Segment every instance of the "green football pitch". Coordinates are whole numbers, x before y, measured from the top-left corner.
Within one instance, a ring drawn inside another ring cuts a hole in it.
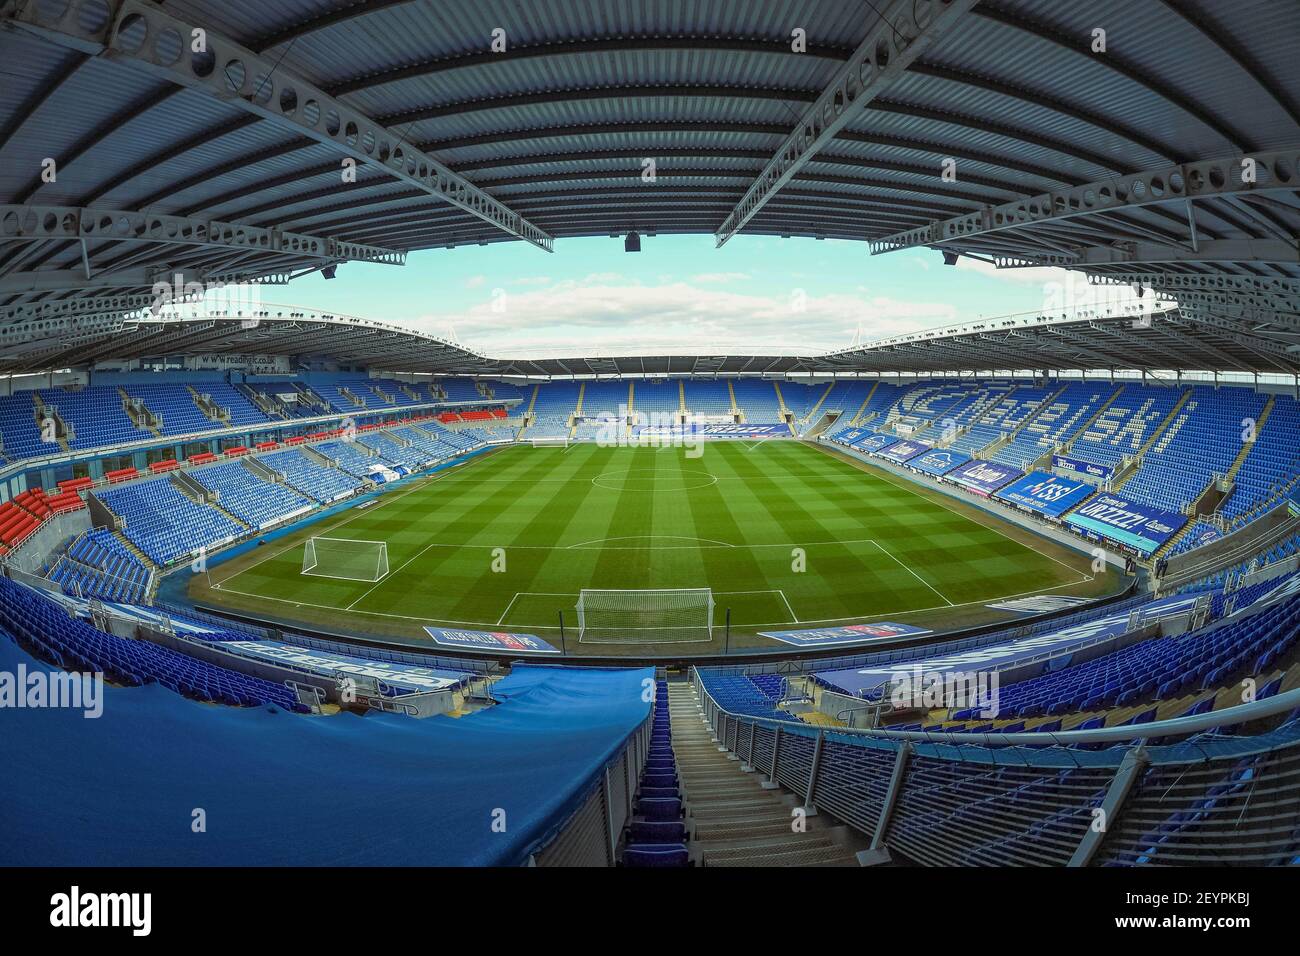
[[[1091,575],[1088,557],[910,482],[794,441],[710,443],[694,458],[683,448],[509,447],[431,476],[213,567],[191,585],[191,596],[204,603],[345,632],[421,637],[424,625],[529,632],[554,641],[563,611],[570,651],[627,653],[577,636],[575,608],[580,589],[713,589],[716,626],[730,613],[733,645],[767,644],[754,632],[875,621],[912,622],[935,628],[1007,618],[984,607],[999,598],[1039,593],[1096,595],[1116,586]],[[304,553],[310,536],[386,543],[388,573],[376,582],[303,575]],[[672,638],[648,633],[646,646]]]

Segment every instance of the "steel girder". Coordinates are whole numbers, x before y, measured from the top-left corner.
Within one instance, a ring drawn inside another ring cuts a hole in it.
[[[1293,192],[1300,188],[1300,145],[1286,149],[1169,166],[1041,194],[1037,196],[992,206],[871,241],[872,254],[966,240],[1001,231],[1167,203],[1219,198],[1235,194],[1266,194],[1272,192]],[[1253,180],[1244,176],[1246,169],[1253,169]]]
[[[108,208],[47,205],[18,205],[0,204],[0,243],[64,240],[132,242],[206,246],[330,261],[359,261],[400,265],[405,261],[405,252],[330,238],[216,220]]]
[[[3,14],[15,26],[64,47],[97,56],[107,54],[107,60],[180,85],[330,147],[360,163],[369,164],[422,191],[439,198],[506,233],[552,252],[552,237],[460,175],[365,114],[337,100],[304,79],[281,69],[278,62],[248,49],[210,27],[173,16],[147,0],[101,0],[110,14],[101,25],[80,16],[81,4],[10,4]],[[204,52],[192,52],[191,45],[201,35]]]
[[[1077,253],[1029,253],[1010,255],[994,254],[993,259],[999,268],[1053,266],[1083,268],[1137,265],[1244,263],[1268,263],[1293,266],[1300,266],[1300,250],[1295,243],[1278,240],[1254,239],[1220,239],[1199,242],[1197,248],[1162,243],[1125,241],[1106,246],[1092,246],[1079,249]]]
[[[979,0],[896,0],[888,4],[859,46],[801,118],[797,127],[786,139],[714,235],[719,247],[743,228],[764,205],[808,163],[812,161],[865,106],[895,83],[915,60]]]
[[[214,277],[207,273],[192,269],[168,268],[164,266],[131,268],[89,278],[81,268],[39,271],[0,278],[0,295],[18,295],[57,292],[78,292],[90,286],[97,288],[116,288],[129,289],[150,288],[159,282],[181,286],[204,283]]]

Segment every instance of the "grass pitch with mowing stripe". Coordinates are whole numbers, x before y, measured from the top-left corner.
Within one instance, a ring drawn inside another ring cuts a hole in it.
[[[354,510],[217,566],[190,590],[201,601],[344,632],[423,636],[422,625],[525,631],[554,640],[563,610],[573,650],[576,634],[575,606],[579,589],[713,588],[718,626],[730,607],[733,645],[769,644],[754,631],[888,620],[939,628],[996,619],[982,605],[997,598],[1039,592],[1096,595],[1117,585],[1092,578],[1086,557],[895,477],[867,470],[799,442],[771,441],[753,447],[727,441],[708,444],[697,459],[681,448],[511,447],[382,497],[370,508]],[[377,584],[301,575],[306,538],[312,535],[387,542],[390,573]],[[586,647],[589,653],[634,653],[646,646]]]

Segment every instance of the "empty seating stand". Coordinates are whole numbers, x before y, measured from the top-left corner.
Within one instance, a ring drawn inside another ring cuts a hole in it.
[[[650,745],[634,805],[634,815],[628,826],[621,856],[621,866],[640,868],[677,868],[691,866],[686,829],[683,819],[683,806],[672,742],[667,681],[657,680]]]
[[[106,680],[128,687],[156,683],[190,698],[235,706],[276,706],[290,711],[310,712],[310,708],[298,701],[297,695],[286,686],[212,664],[149,642],[105,633],[79,619],[70,617],[66,611],[27,587],[0,576],[0,631],[41,659],[72,671],[104,674]]]
[[[288,485],[321,503],[329,503],[353,494],[362,482],[356,477],[308,458],[306,454],[295,448],[291,448],[262,456],[261,463],[283,475]]]
[[[91,529],[77,538],[58,561],[48,577],[67,593],[82,597],[95,597],[103,600],[136,603],[146,601],[154,579],[152,573],[109,529]]]
[[[125,520],[124,535],[156,564],[162,567],[205,548],[210,549],[222,546],[247,533],[247,527],[236,523],[215,509],[195,502],[179,491],[167,477],[101,490],[97,496],[108,509]]]
[[[266,481],[258,477],[237,461],[198,469],[191,476],[206,488],[218,492],[220,506],[254,528],[263,528],[283,520],[288,516],[300,513],[314,506],[312,501],[285,484]]]

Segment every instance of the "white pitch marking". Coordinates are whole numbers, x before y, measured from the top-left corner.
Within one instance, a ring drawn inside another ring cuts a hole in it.
[[[780,595],[794,623],[798,624],[801,623],[799,619],[793,610],[791,605],[783,590],[784,589],[776,589],[776,593]]]
[[[877,541],[871,542],[881,551],[906,570],[914,577],[942,599],[950,607],[955,606],[949,599],[936,588],[927,581],[919,576],[915,571],[892,554]]]
[[[497,626],[500,626],[508,614],[522,592],[516,592],[497,621]]]
[[[803,620],[798,623],[805,625],[835,624],[842,622],[860,622],[868,619],[897,618],[946,609],[983,605],[987,602],[1047,593],[1076,585],[1081,582],[1069,582],[1048,588],[1019,592],[1014,594],[986,597],[958,604],[935,605],[930,607],[890,610],[830,618]],[[441,619],[428,616],[416,616],[355,609],[350,614],[372,616],[425,623],[461,625],[479,628],[491,626],[488,622]],[[260,600],[289,604],[295,607],[305,606],[327,611],[338,611],[343,610],[336,605],[324,605],[308,602],[304,604],[281,598],[231,589],[224,589],[223,593],[241,595]],[[517,627],[533,630],[558,631],[558,625],[536,624],[521,624]],[[748,626],[756,629],[782,627],[790,622],[783,621]],[[714,592],[715,596],[729,594],[770,593],[770,589],[765,591]],[[554,596],[577,596],[556,592]],[[1013,623],[1015,619],[1009,618],[1005,624]]]

